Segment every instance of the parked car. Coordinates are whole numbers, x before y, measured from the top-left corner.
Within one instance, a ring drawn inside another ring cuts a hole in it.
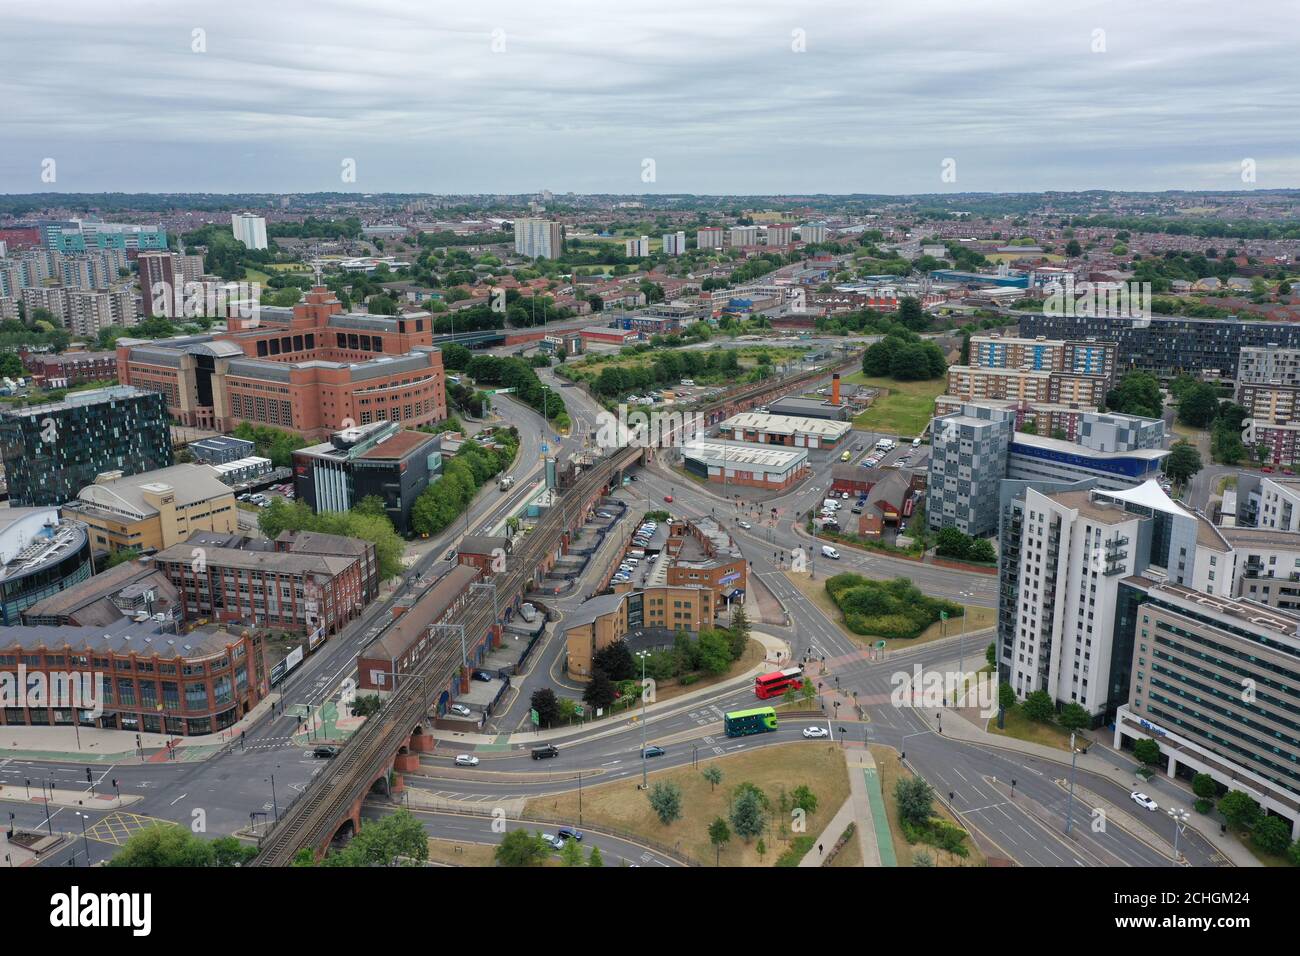
[[[464,717],[471,716],[472,712],[469,707],[458,703],[452,703],[449,709],[453,714]]]
[[[661,747],[651,745],[653,746],[646,747],[643,753],[643,758],[648,758],[661,756],[665,755],[665,750]]]
[[[809,739],[824,738],[829,736],[829,732],[827,728],[818,726],[805,727],[802,733],[803,737]]]
[[[337,746],[329,745],[322,745],[314,748],[313,752],[313,756],[317,758],[333,758],[340,752],[341,748]]]
[[[542,833],[542,841],[546,843],[557,850],[562,850],[566,842],[554,834],[546,833]]]
[[[482,670],[475,670],[473,673],[473,679],[482,682],[491,682],[494,678],[492,674]]]
[[[467,754],[459,754],[454,759],[455,766],[476,767],[479,763],[479,758],[475,756]]]
[[[1139,791],[1135,791],[1130,794],[1132,800],[1139,805],[1150,811],[1154,811],[1158,810],[1158,805],[1156,801],[1144,793]]]

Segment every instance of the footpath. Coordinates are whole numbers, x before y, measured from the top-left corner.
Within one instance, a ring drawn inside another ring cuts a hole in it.
[[[850,795],[818,837],[815,844],[798,864],[802,867],[818,867],[824,865],[828,853],[839,840],[850,823],[854,824],[854,835],[864,867],[897,866],[876,765],[870,750],[854,746],[845,750],[846,766],[850,784]]]
[[[1078,754],[1077,768],[1109,780],[1127,791],[1140,790],[1154,795],[1160,804],[1178,803],[1190,808],[1197,798],[1182,781],[1159,774],[1146,782],[1136,777],[1137,763],[1094,739],[1085,753]],[[1070,760],[1065,750],[986,731],[987,720],[977,707],[947,708],[950,719],[942,722],[944,736],[988,747],[1017,752],[1057,763],[1063,766],[1063,775],[1068,776]],[[1187,826],[1209,842],[1231,865],[1252,867],[1263,865],[1239,840],[1222,832],[1214,820],[1193,812]],[[951,662],[950,669],[956,670],[956,662]],[[962,718],[951,720],[951,714]]]

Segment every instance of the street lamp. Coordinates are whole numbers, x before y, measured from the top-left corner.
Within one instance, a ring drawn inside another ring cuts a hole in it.
[[[80,811],[74,811],[77,817],[80,818],[83,835],[83,842],[87,858],[87,866],[91,866],[91,860],[87,834],[86,829],[86,821],[88,817]]]
[[[1174,865],[1177,865],[1181,858],[1179,852],[1179,837],[1190,816],[1189,812],[1184,809],[1172,806],[1167,809],[1167,813],[1174,822]]]
[[[269,777],[269,782],[271,786],[273,798],[273,809],[276,821],[278,824],[278,801],[276,795],[274,776],[273,772]],[[264,778],[264,782],[266,782],[266,778]]]
[[[636,656],[641,659],[642,671],[641,694],[642,709],[641,722],[641,749],[643,780],[640,789],[648,789],[648,781],[646,761],[646,734],[645,730],[646,718],[646,696],[645,692],[646,680],[646,661],[649,655],[647,650],[636,651]]]
[[[1070,835],[1072,826],[1072,806],[1073,802],[1075,778],[1077,763],[1077,756],[1080,752],[1075,746],[1076,734],[1072,731],[1070,739],[1070,747],[1072,754],[1068,802],[1067,803],[1067,815],[1065,832],[1067,836]]]

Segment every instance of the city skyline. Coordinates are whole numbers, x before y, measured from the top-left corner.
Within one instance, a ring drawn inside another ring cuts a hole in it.
[[[534,8],[512,2],[459,14],[402,2],[372,4],[364,18],[338,4],[317,5],[309,18],[239,3],[199,14],[169,8],[127,21],[92,4],[9,12],[8,117],[0,127],[9,147],[0,166],[3,193],[127,191],[519,193],[523,192],[751,194],[925,193],[995,191],[1285,188],[1300,184],[1300,156],[1277,118],[1296,105],[1295,67],[1285,45],[1298,14],[1284,9],[1225,22],[1209,3],[1155,4],[1134,10],[1115,3],[1005,4],[975,8],[947,1],[917,11],[866,10],[834,1],[795,11],[773,2],[710,10],[678,2],[590,13],[580,3]],[[88,75],[113,76],[118,82],[87,85]],[[355,180],[342,181],[347,160],[354,161]]]

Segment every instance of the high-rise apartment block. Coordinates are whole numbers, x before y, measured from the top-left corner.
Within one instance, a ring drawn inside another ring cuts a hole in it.
[[[564,241],[563,227],[559,222],[537,219],[519,219],[514,222],[515,244],[515,253],[532,258],[558,258],[563,251]]]
[[[232,231],[235,239],[242,242],[250,250],[264,250],[268,248],[266,218],[240,213],[236,213],[231,215]]]

